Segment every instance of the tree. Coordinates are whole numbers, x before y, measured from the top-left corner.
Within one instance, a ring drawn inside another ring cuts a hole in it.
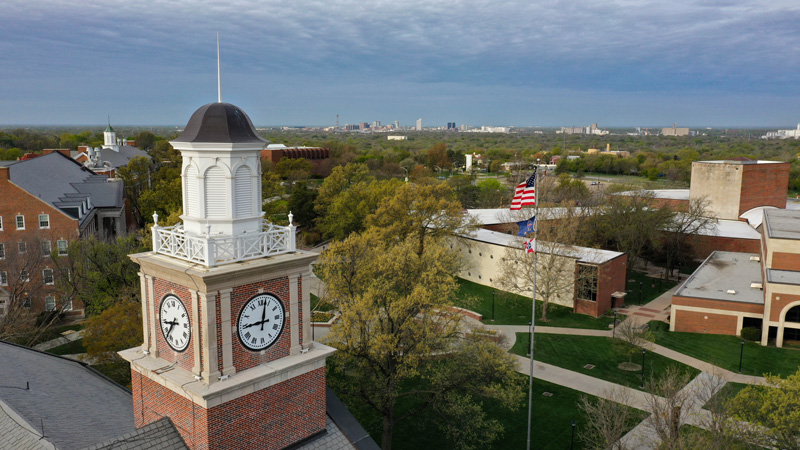
[[[675,266],[680,264],[682,256],[688,258],[691,253],[687,243],[692,236],[702,233],[712,232],[715,219],[711,218],[708,207],[710,203],[706,198],[691,198],[687,204],[678,208],[671,216],[664,226],[664,244],[663,248],[666,258],[666,265],[667,271],[671,275]]]
[[[748,422],[756,427],[749,427],[748,437],[769,448],[794,449],[800,448],[800,370],[784,378],[774,375],[766,375],[766,385],[751,385],[741,390],[730,402],[728,406],[732,415],[736,419]]]
[[[432,147],[427,150],[427,159],[429,167],[437,166],[443,169],[450,167],[451,163],[447,153],[447,144],[442,142],[436,144]]]
[[[615,326],[614,335],[616,338],[615,343],[621,346],[629,358],[630,363],[633,356],[639,353],[643,349],[651,343],[655,341],[655,336],[646,325],[642,326],[638,326],[632,319],[628,319]]]
[[[293,214],[295,221],[301,226],[311,228],[317,216],[314,207],[317,196],[317,191],[307,188],[307,183],[303,182],[298,182],[291,194],[288,204],[289,211]]]
[[[462,208],[448,184],[421,185],[408,183],[400,185],[377,209],[367,220],[368,225],[377,228],[379,235],[386,239],[390,239],[396,236],[411,237],[418,241],[416,253],[422,255],[427,238],[437,239],[441,237],[468,233],[476,226],[469,217],[462,214]]]
[[[635,418],[634,409],[626,405],[633,403],[631,392],[625,389],[619,388],[609,392],[604,392],[604,396],[593,399],[583,395],[578,406],[584,413],[585,421],[578,436],[587,448],[596,449],[627,450],[625,443],[621,440],[627,433],[631,423]]]
[[[128,164],[117,169],[117,176],[123,181],[125,189],[125,195],[131,207],[131,211],[137,223],[138,227],[143,227],[145,223],[145,217],[153,213],[143,210],[140,200],[142,193],[151,188],[153,167],[152,162],[149,158],[143,156],[139,156],[130,160]]]
[[[329,368],[334,375],[328,378],[338,391],[367,405],[382,415],[382,449],[391,450],[394,425],[428,408],[434,408],[443,421],[439,426],[464,449],[480,447],[499,433],[503,426],[482,414],[478,398],[495,398],[505,406],[516,404],[521,398],[520,384],[514,382],[516,364],[514,359],[494,343],[484,339],[463,337],[460,315],[448,313],[456,287],[454,274],[459,266],[458,257],[436,239],[429,239],[420,254],[418,239],[414,236],[396,235],[388,240],[380,234],[378,228],[370,228],[362,234],[354,234],[343,241],[334,243],[322,255],[317,265],[321,277],[327,285],[325,301],[334,305],[341,313],[340,320],[332,327],[327,343],[338,349]],[[399,409],[398,402],[402,399],[412,407]]]
[[[338,195],[334,196],[324,209],[326,214],[317,217],[317,228],[326,238],[340,240],[345,238],[354,232],[360,232],[365,229],[367,217],[376,211],[386,197],[391,196],[402,182],[395,179],[383,180],[361,181],[341,191]],[[317,206],[322,202],[321,195],[317,199]]]
[[[283,178],[288,181],[290,185],[296,181],[310,178],[313,171],[313,166],[311,162],[303,158],[292,159],[284,157],[275,165],[275,172]]]
[[[329,176],[325,178],[318,191],[318,197],[315,205],[315,209],[320,216],[326,215],[330,204],[334,201],[334,198],[355,184],[361,182],[368,182],[376,179],[369,174],[369,169],[364,163],[352,163],[344,166],[339,166],[334,168]]]
[[[686,448],[680,432],[681,425],[685,424],[691,412],[692,406],[695,399],[692,391],[684,388],[690,380],[688,372],[682,371],[675,366],[668,366],[666,370],[657,378],[652,377],[646,382],[645,387],[647,394],[645,398],[649,410],[652,414],[647,419],[650,426],[662,443],[658,447],[667,450]]]
[[[588,223],[587,229],[592,229],[596,234],[595,238],[602,244],[609,244],[618,251],[628,253],[629,259],[627,270],[629,274],[636,261],[642,259],[646,250],[657,245],[658,230],[662,230],[671,219],[673,214],[670,210],[653,208],[654,200],[654,194],[649,191],[640,191],[627,195],[611,195],[603,208],[598,208],[595,215]]]
[[[151,150],[154,146],[156,141],[156,136],[152,132],[146,131],[141,131],[136,135],[135,140],[137,148],[147,151]]]
[[[50,253],[50,240],[43,236],[17,242],[14,249],[9,248],[9,242],[3,249],[4,257],[0,262],[0,275],[5,277],[5,285],[0,290],[0,303],[2,310],[0,317],[0,339],[12,341],[27,345],[34,341],[48,328],[60,319],[61,313],[69,308],[73,297],[68,295],[56,296],[57,291],[67,280],[54,269],[52,265],[58,258]],[[48,309],[46,297],[51,297],[55,303]],[[38,314],[33,311],[45,306],[45,311]],[[46,246],[41,245],[46,242]]]
[[[524,239],[519,239],[519,247],[507,247],[500,264],[500,275],[497,283],[506,290],[530,296],[534,287],[534,274],[537,299],[542,301],[541,321],[547,321],[547,309],[550,301],[562,299],[562,303],[574,303],[575,287],[580,285],[583,280],[594,279],[596,284],[597,270],[595,266],[587,266],[587,270],[578,270],[577,262],[580,257],[578,249],[569,244],[575,240],[580,224],[581,210],[565,204],[561,217],[557,217],[554,209],[540,210],[537,219],[536,252],[527,253],[524,249]],[[514,222],[527,219],[534,213],[529,208],[515,214],[508,222]]]
[[[141,310],[141,304],[134,298],[122,299],[98,315],[91,317],[87,320],[83,337],[88,356],[98,362],[109,362],[121,360],[116,352],[125,349],[140,345],[143,337]]]

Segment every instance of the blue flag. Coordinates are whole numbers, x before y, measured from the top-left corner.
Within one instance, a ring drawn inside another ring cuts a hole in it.
[[[534,216],[529,219],[517,222],[519,229],[517,236],[524,237],[528,234],[534,232],[534,228],[535,216]]]

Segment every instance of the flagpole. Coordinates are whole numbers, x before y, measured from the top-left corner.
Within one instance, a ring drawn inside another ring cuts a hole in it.
[[[533,380],[534,360],[534,345],[536,288],[537,276],[538,250],[536,245],[539,218],[538,215],[538,208],[540,197],[538,190],[539,166],[540,159],[536,158],[537,165],[535,171],[535,183],[534,224],[533,222],[534,236],[533,246],[534,254],[533,281],[532,308],[530,342],[530,360],[529,389],[527,436],[527,450],[531,450],[532,401]]]

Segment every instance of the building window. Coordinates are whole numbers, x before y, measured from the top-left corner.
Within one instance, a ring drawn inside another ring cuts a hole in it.
[[[30,309],[31,307],[31,300],[29,297],[25,297],[24,299],[23,297],[22,304],[23,308]]]
[[[54,311],[56,306],[55,297],[53,296],[46,296],[45,299],[45,310],[48,311]]]
[[[49,285],[53,285],[54,283],[54,271],[51,269],[44,269],[43,272],[43,278],[44,284]]]
[[[39,222],[39,228],[46,229],[50,229],[49,216],[48,214],[41,214],[38,216]]]
[[[65,311],[71,311],[73,308],[73,304],[71,299],[67,301],[62,305],[62,310]]]
[[[66,240],[59,240],[57,241],[58,255],[61,256],[67,255],[67,250],[68,244]]]
[[[41,252],[42,256],[49,256],[52,250],[51,241],[47,240],[45,241],[41,241]]]
[[[24,216],[22,215],[17,215],[16,218],[16,228],[19,230],[24,230],[25,228],[25,223]]]
[[[3,229],[3,220],[1,215],[0,217],[0,231],[4,230]]]
[[[20,280],[24,282],[26,282],[30,281],[29,274],[27,270],[23,269],[20,272]]]
[[[598,280],[597,273],[597,267],[589,265],[579,264],[577,270],[577,277],[576,282],[577,296],[578,300],[597,301],[597,284]]]
[[[2,243],[0,243],[0,259],[6,258],[5,257],[5,253],[4,244]]]
[[[0,273],[0,285],[5,286],[9,285],[8,284],[8,281],[7,272],[3,271],[1,272]]]
[[[18,252],[21,254],[23,254],[27,252],[27,243],[24,241],[20,241],[18,244]]]

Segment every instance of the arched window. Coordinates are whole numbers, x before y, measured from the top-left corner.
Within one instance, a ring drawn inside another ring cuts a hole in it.
[[[800,305],[798,305],[793,307],[788,311],[787,312],[785,317],[785,321],[790,322],[800,322]]]

